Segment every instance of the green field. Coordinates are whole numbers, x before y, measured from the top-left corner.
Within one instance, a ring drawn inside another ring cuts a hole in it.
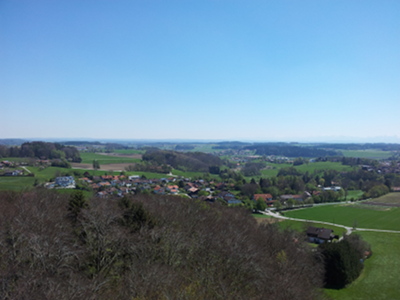
[[[374,150],[338,150],[342,152],[345,157],[354,157],[361,158],[380,159],[386,159],[393,155],[394,154],[388,151]]]
[[[325,170],[333,170],[341,172],[346,171],[351,171],[353,167],[345,165],[341,165],[343,164],[339,162],[331,162],[327,161],[329,162],[316,162],[305,164],[300,165],[295,167],[298,171],[305,173],[306,172],[312,173],[315,171],[319,172],[323,172]]]
[[[33,177],[25,177],[19,176],[5,177],[1,176],[3,177],[0,177],[0,190],[10,190],[19,191],[24,190],[24,189],[33,187],[34,181],[35,183],[35,178]]]
[[[309,163],[301,165],[295,167],[298,171],[303,173],[307,172],[312,173],[315,171],[321,174],[325,170],[335,170],[340,172],[347,171],[351,171],[353,167],[345,165],[343,165],[339,162],[315,162],[313,163]],[[254,176],[248,178],[258,178],[262,177],[264,178],[277,176],[278,173],[281,168],[293,167],[293,164],[282,164],[268,163],[268,169],[261,170],[261,176]]]
[[[378,209],[366,205],[358,204],[350,204],[346,205],[335,205],[317,206],[310,208],[296,210],[288,212],[285,212],[285,216],[295,218],[320,221],[328,222],[353,227],[376,229],[395,230],[400,230],[400,208],[390,208]]]
[[[338,290],[325,289],[327,296],[336,300],[363,300],[367,299],[380,300],[387,300],[400,299],[400,287],[399,283],[400,273],[400,234],[367,232],[358,232],[367,242],[371,244],[373,254],[370,259],[366,260],[363,272],[359,278],[344,289]]]
[[[99,161],[99,165],[105,164],[109,164],[130,163],[136,163],[141,161],[141,160],[137,158],[112,156],[99,154],[95,153],[81,152],[80,155],[82,159],[82,163],[88,164],[92,164],[94,159],[95,160]]]
[[[128,155],[131,154],[144,154],[145,152],[144,150],[130,149],[123,149],[119,150],[114,150],[113,152],[115,153]]]
[[[348,193],[347,196],[347,200],[349,200],[353,198],[353,199],[357,200],[361,199],[364,193],[362,190],[348,190],[347,193]],[[342,200],[346,200],[344,198],[344,196]]]

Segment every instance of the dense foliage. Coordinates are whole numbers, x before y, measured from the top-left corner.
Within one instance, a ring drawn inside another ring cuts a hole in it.
[[[334,288],[339,289],[344,287],[359,277],[363,268],[363,260],[367,257],[371,255],[371,251],[370,246],[357,235],[355,234],[347,237],[341,241],[336,243],[324,243],[319,246],[319,250],[322,255],[325,268],[325,286],[329,288]]]
[[[228,150],[230,149],[239,150],[246,146],[251,145],[250,143],[238,142],[239,141],[235,141],[231,142],[221,142],[217,143],[216,142],[217,146],[213,146],[212,149],[221,150]]]
[[[37,142],[28,142],[23,144],[19,147],[12,147],[0,146],[0,157],[23,157],[45,159],[65,159],[69,161],[76,162],[81,162],[79,151],[75,147],[62,145],[57,143]]]
[[[27,193],[0,193],[0,279],[0,298],[7,299],[237,299],[321,299],[318,288],[321,284],[322,270],[307,247],[290,232],[283,232],[271,225],[258,226],[255,220],[244,210],[167,196],[138,196],[134,198],[110,199],[85,199],[81,193],[70,196],[45,190],[34,190]]]
[[[400,151],[400,145],[398,144],[384,143],[347,143],[329,143],[324,144],[319,144],[312,147],[319,148],[325,148],[343,150],[363,150],[370,149],[388,151]]]
[[[155,150],[151,149],[146,151],[146,152],[143,156],[143,160],[149,162],[159,165],[169,165],[176,169],[185,171],[208,172],[210,166],[223,166],[223,161],[218,157],[210,154],[199,152],[186,152],[186,153],[171,151],[159,150]]]
[[[326,150],[312,147],[305,147],[307,146],[302,147],[285,144],[279,143],[281,144],[257,144],[245,147],[244,149],[255,150],[257,155],[273,155],[291,157],[318,157],[333,156],[338,155],[338,152],[330,150]]]

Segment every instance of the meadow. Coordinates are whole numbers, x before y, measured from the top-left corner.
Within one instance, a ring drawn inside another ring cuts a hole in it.
[[[372,159],[386,159],[393,155],[394,154],[388,151],[374,150],[340,150],[345,157],[367,158]]]
[[[8,190],[19,191],[33,187],[33,185],[35,181],[35,177],[34,177],[33,177],[11,176],[13,177],[0,177],[0,190]]]
[[[314,162],[312,163],[308,163],[297,166],[293,166],[293,164],[286,164],[268,163],[266,169],[261,170],[261,176],[257,176],[249,177],[247,178],[258,178],[262,177],[265,178],[277,176],[280,169],[283,168],[293,167],[302,173],[314,173],[314,172],[318,173],[322,173],[326,170],[334,170],[340,172],[351,171],[353,167],[345,165],[343,165],[339,162]]]
[[[94,159],[98,161],[100,165],[105,164],[111,164],[130,163],[136,163],[141,161],[141,159],[140,158],[128,157],[116,156],[106,155],[94,153],[85,152],[81,152],[80,155],[82,159],[82,164],[92,164]]]
[[[304,173],[307,172],[312,173],[314,172],[323,173],[323,171],[328,170],[333,170],[341,172],[348,171],[352,171],[353,167],[346,165],[342,165],[342,163],[338,162],[332,162],[326,161],[328,162],[312,162],[305,164],[300,165],[294,167],[299,171]]]
[[[347,197],[346,199],[348,200],[352,199],[357,200],[361,199],[364,193],[362,190],[348,190],[347,193]],[[341,199],[340,200],[344,201],[345,199],[345,196]]]
[[[114,150],[114,153],[126,155],[139,154],[144,154],[145,152],[144,150],[130,149],[121,149],[119,150]]]
[[[364,205],[357,203],[355,204],[329,205],[323,206],[315,206],[311,208],[302,209],[285,212],[285,216],[295,218],[333,223],[353,227],[375,229],[395,230],[400,231],[400,208],[383,208]]]

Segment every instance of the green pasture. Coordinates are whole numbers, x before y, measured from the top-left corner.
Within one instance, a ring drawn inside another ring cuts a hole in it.
[[[339,162],[332,162],[326,161],[328,162],[312,162],[305,164],[300,165],[294,167],[299,171],[304,173],[306,172],[313,173],[314,171],[318,172],[322,172],[326,170],[333,170],[341,172],[347,171],[351,171],[353,167],[345,165],[343,165]]]
[[[386,159],[393,155],[393,153],[388,151],[374,150],[338,150],[342,152],[345,157],[368,158],[371,159]]]
[[[364,193],[362,190],[348,190],[347,193],[347,199],[344,194],[343,192],[343,197],[339,198],[340,201],[350,201],[352,199],[356,200],[360,200],[362,197]]]
[[[354,198],[356,200],[361,199],[362,195],[363,197],[364,192],[361,190],[348,190],[347,193],[347,200],[351,200],[349,199]]]
[[[129,163],[136,163],[141,161],[140,159],[127,157],[119,157],[106,155],[96,154],[98,153],[81,152],[80,155],[82,159],[82,163],[88,164],[92,164],[94,159],[98,161],[100,165],[110,164]]]
[[[113,152],[115,153],[127,155],[132,154],[144,154],[145,152],[144,150],[130,149],[122,149],[118,150],[114,150]]]
[[[326,170],[335,170],[339,172],[351,171],[353,167],[345,165],[343,165],[339,162],[315,162],[313,163],[308,163],[297,166],[294,166],[299,172],[304,173],[308,172],[309,173],[315,173],[313,172],[322,173]],[[262,177],[265,178],[277,176],[280,169],[283,168],[293,167],[293,164],[285,164],[267,163],[268,168],[261,170],[261,176],[254,176],[248,178],[258,178]]]
[[[375,207],[361,204],[349,204],[345,205],[335,205],[315,206],[311,208],[307,208],[285,212],[285,216],[293,218],[327,222],[339,224],[351,227],[355,226],[357,228],[383,229],[388,230],[400,230],[400,208],[392,208],[376,209]]]
[[[0,179],[0,190],[9,190],[20,191],[29,188],[33,187],[34,181],[35,183],[35,178],[33,177],[27,177],[17,176],[5,177],[1,176]]]
[[[258,178],[262,177],[263,178],[273,177],[277,176],[277,175],[279,171],[279,169],[277,168],[275,169],[271,168],[267,168],[269,169],[265,169],[261,170],[261,176],[255,176]],[[251,178],[253,177],[248,177]]]
[[[400,287],[398,279],[400,278],[400,234],[390,233],[366,232],[357,232],[371,245],[373,253],[371,257],[364,262],[364,269],[360,277],[347,287],[341,290],[325,289],[326,295],[332,299],[337,300],[363,300],[367,299],[380,300],[389,300],[400,299]]]

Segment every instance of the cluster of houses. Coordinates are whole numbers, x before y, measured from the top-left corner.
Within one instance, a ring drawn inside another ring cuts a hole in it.
[[[110,195],[124,196],[126,194],[130,194],[148,192],[148,193],[177,195],[178,194],[196,194],[200,189],[205,188],[205,180],[197,180],[195,184],[188,179],[180,179],[180,181],[184,182],[184,186],[177,186],[178,181],[176,177],[169,177],[158,179],[149,179],[141,178],[137,175],[128,176],[124,175],[103,175],[101,176],[97,176],[80,178],[79,181],[94,190],[96,194],[96,196],[103,197]]]
[[[74,188],[78,185],[92,189],[97,197],[105,197],[113,195],[122,197],[127,194],[146,193],[152,193],[162,195],[178,195],[187,196],[191,198],[212,202],[218,201],[223,201],[228,204],[239,204],[243,202],[228,190],[228,186],[224,183],[219,183],[200,179],[194,180],[187,178],[168,177],[157,179],[146,179],[136,175],[131,176],[121,175],[103,175],[97,176],[79,178],[76,182],[72,176],[57,177],[54,181],[46,184],[46,188]]]

